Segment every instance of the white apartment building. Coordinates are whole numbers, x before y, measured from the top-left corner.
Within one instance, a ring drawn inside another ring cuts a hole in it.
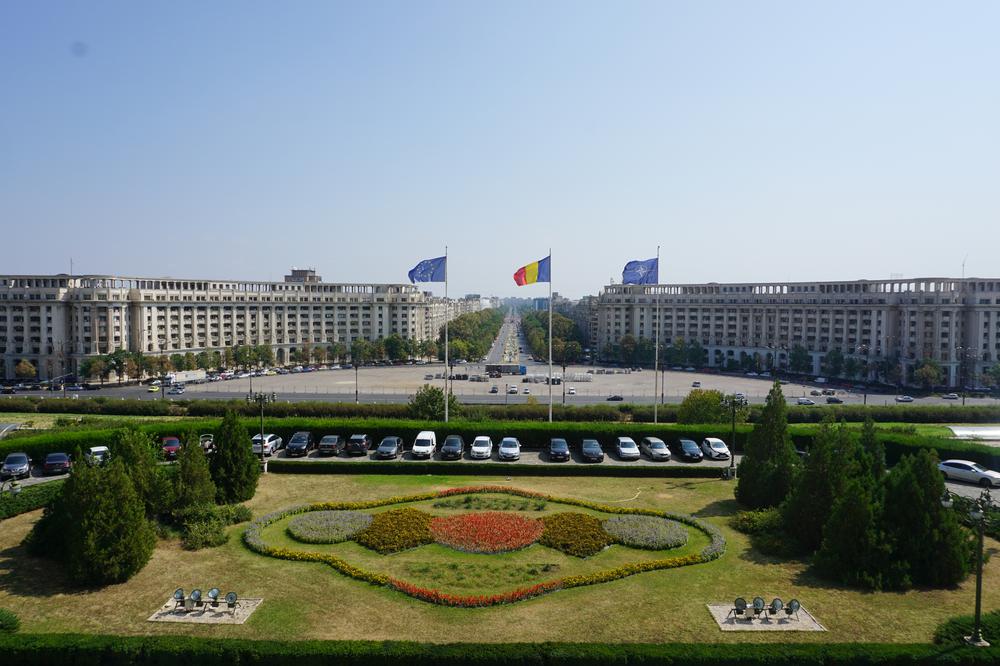
[[[949,386],[977,384],[985,369],[1000,361],[1000,278],[916,278],[912,279],[821,282],[652,285],[609,285],[598,296],[591,344],[599,350],[618,343],[627,333],[637,338],[654,339],[657,325],[661,323],[661,345],[678,338],[699,342],[707,349],[709,366],[720,367],[742,354],[759,355],[763,366],[787,368],[789,351],[798,344],[809,352],[815,374],[819,374],[822,357],[833,349],[871,364],[898,357],[906,381],[910,379],[913,368],[926,358],[934,359],[944,368]]]
[[[273,348],[277,362],[284,363],[302,346],[340,342],[348,346],[356,339],[376,340],[393,334],[419,341],[436,338],[446,319],[480,309],[480,299],[440,299],[409,284],[324,283],[312,270],[294,270],[282,283],[168,278],[144,278],[98,275],[0,276],[0,355],[4,379],[14,378],[14,368],[22,358],[35,365],[40,379],[75,372],[81,359],[122,349],[154,355],[218,350],[235,345],[267,345]]]

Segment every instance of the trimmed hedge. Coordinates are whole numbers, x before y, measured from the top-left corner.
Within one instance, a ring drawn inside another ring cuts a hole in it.
[[[6,608],[0,608],[0,634],[5,633],[16,633],[20,627],[20,620],[16,613]]]
[[[23,487],[15,498],[6,493],[0,498],[0,520],[45,507],[62,491],[63,480],[59,480]]]
[[[283,641],[181,636],[124,636],[65,634],[0,634],[0,651],[9,662],[25,666],[81,663],[120,666],[142,663],[151,666],[174,666],[182,662],[228,666],[235,664],[266,664],[274,666],[333,663],[343,666],[370,666],[374,664],[412,664],[418,666],[471,664],[486,666],[513,664],[557,666],[574,666],[594,664],[697,666],[775,666],[783,663],[804,666],[838,666],[869,665],[994,664],[1000,655],[998,648],[945,647],[928,644],[792,643],[691,644],[673,643],[658,644],[538,643],[458,643],[446,644],[380,641]]]

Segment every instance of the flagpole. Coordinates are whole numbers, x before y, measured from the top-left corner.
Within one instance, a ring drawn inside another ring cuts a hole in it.
[[[548,421],[552,422],[553,403],[552,380],[552,315],[553,311],[552,294],[552,276],[551,247],[548,255],[549,265],[549,296],[548,300],[549,310],[549,333],[548,356],[548,380],[549,398]]]
[[[653,395],[654,401],[654,424],[658,424],[658,398],[657,394],[658,382],[658,361],[660,342],[660,330],[661,326],[660,317],[660,301],[659,278],[658,273],[660,250],[659,244],[657,250],[656,271],[657,269],[656,284],[654,285],[655,295],[655,320],[656,325],[655,334],[654,365],[654,391]]]
[[[448,325],[450,317],[450,305],[448,299],[448,249],[446,245],[445,250],[445,342],[445,369],[443,373],[445,386],[444,399],[444,420],[446,424],[449,420],[449,342]]]

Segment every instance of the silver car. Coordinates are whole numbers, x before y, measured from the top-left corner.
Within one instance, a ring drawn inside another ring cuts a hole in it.
[[[488,436],[480,436],[475,438],[470,448],[470,457],[474,459],[489,459],[492,454],[492,450],[493,446],[492,441]]]
[[[956,480],[975,484],[985,487],[995,487],[1000,486],[1000,473],[988,469],[977,463],[965,460],[951,459],[939,463],[939,469],[945,480]]]
[[[274,434],[265,434],[263,444],[263,455],[268,457],[272,455],[282,448],[283,439]],[[252,449],[254,454],[261,455],[262,449],[260,433],[252,438]]]
[[[26,453],[20,452],[8,454],[0,468],[0,480],[24,478],[28,478],[30,474],[31,460]]]
[[[662,439],[655,437],[645,437],[641,440],[640,447],[641,452],[646,454],[651,459],[655,461],[668,461],[670,457],[669,449]]]
[[[521,446],[518,440],[513,437],[504,437],[500,443],[498,449],[498,460],[519,460]]]
[[[619,459],[624,460],[640,460],[640,450],[631,437],[618,437],[616,444],[616,452]]]

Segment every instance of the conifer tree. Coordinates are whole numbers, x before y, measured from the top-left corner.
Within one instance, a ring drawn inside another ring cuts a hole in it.
[[[182,511],[191,507],[208,504],[214,504],[216,496],[216,488],[211,475],[207,458],[199,442],[198,435],[192,432],[187,435],[178,457],[178,470],[175,480],[175,495],[174,512]]]
[[[779,505],[789,493],[797,461],[795,450],[787,433],[787,406],[779,382],[775,381],[768,395],[760,418],[749,438],[744,456],[739,467],[736,499],[746,507],[757,509]]]
[[[259,460],[252,450],[252,444],[246,430],[241,424],[237,415],[233,410],[225,414],[219,430],[214,439],[215,449],[210,464],[211,475],[216,487],[216,501],[221,504],[237,503],[251,499],[255,492],[260,472]]]

